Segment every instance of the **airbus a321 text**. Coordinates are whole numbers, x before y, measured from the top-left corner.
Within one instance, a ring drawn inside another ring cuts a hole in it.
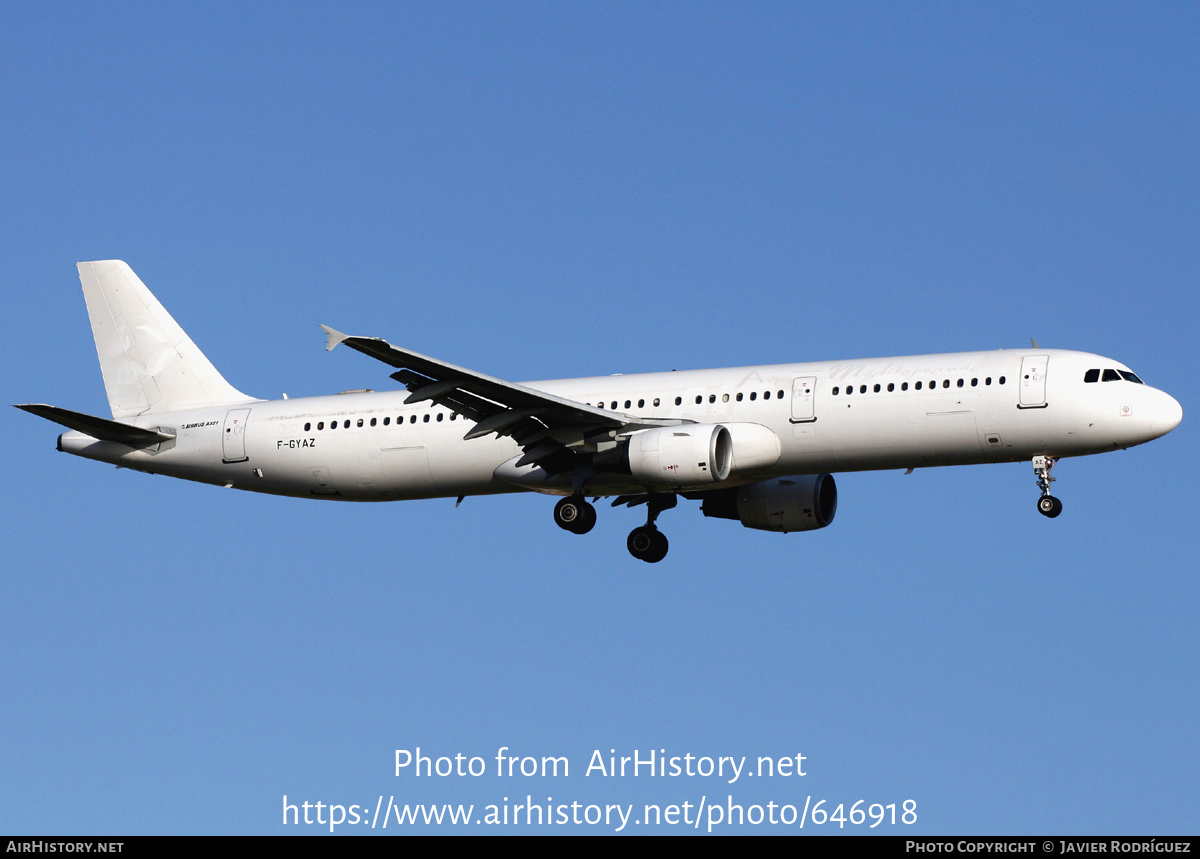
[[[1047,517],[1058,517],[1063,504],[1049,492],[1056,460],[1126,448],[1166,435],[1182,421],[1181,405],[1115,360],[1082,352],[1036,348],[510,383],[371,338],[345,334],[323,325],[329,350],[341,343],[386,364],[403,391],[350,391],[328,396],[267,400],[247,396],[230,386],[124,261],[95,261],[78,266],[111,411],[111,420],[38,403],[17,406],[69,428],[58,439],[58,450],[136,470],[277,495],[348,501],[386,501],[530,491],[561,497],[553,510],[556,524],[579,535],[590,531],[598,515],[589,498],[647,507],[646,521],[627,538],[632,556],[651,563],[663,559],[669,544],[655,521],[681,497],[700,501],[703,515],[738,520],[748,528],[782,532],[822,529],[834,519],[838,496],[832,472],[1031,461],[1041,493],[1036,508]]]

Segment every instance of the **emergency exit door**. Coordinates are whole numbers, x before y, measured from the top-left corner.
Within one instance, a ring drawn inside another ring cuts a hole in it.
[[[816,420],[815,411],[815,387],[816,377],[797,377],[793,384],[791,412],[791,423],[811,422]]]

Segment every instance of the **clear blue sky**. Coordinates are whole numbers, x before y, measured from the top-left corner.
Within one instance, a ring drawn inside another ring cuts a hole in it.
[[[1060,519],[1039,517],[1029,464],[838,476],[841,504],[828,530],[782,536],[703,518],[690,501],[662,516],[672,553],[656,567],[630,559],[623,542],[642,514],[601,506],[598,527],[584,538],[557,529],[540,495],[353,506],[257,496],[116,470],[55,452],[56,427],[9,408],[0,620],[0,831],[46,834],[281,833],[282,800],[367,805],[396,802],[545,803],[815,802],[917,803],[918,824],[888,833],[1193,833],[1200,827],[1200,690],[1196,516],[1197,297],[1200,268],[1200,8],[1169,3],[612,4],[7,4],[0,34],[0,243],[5,263],[4,403],[39,401],[104,415],[107,408],[74,262],[125,258],[236,387],[264,398],[391,385],[383,367],[346,349],[326,354],[318,323],[387,339],[502,378],[521,379],[1023,346],[1038,343],[1111,355],[1184,404],[1184,424],[1150,446],[1059,464]],[[600,778],[583,774],[594,749],[740,757],[805,755],[805,778]],[[395,778],[395,748],[435,754],[569,756],[568,779]]]

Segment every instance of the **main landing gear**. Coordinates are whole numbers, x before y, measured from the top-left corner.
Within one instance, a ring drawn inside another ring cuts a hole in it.
[[[673,494],[665,495],[651,494],[646,496],[648,512],[646,525],[637,527],[631,531],[627,540],[627,547],[632,556],[648,563],[656,563],[662,560],[668,552],[669,543],[665,535],[656,528],[655,521],[660,513],[677,505],[677,497]]]
[[[1035,456],[1032,462],[1034,471],[1037,478],[1037,484],[1043,495],[1038,499],[1037,506],[1039,512],[1049,518],[1055,518],[1062,512],[1063,506],[1061,501],[1050,494],[1050,484],[1057,479],[1050,475],[1056,460],[1053,456]]]
[[[634,557],[649,563],[655,563],[662,560],[668,552],[669,544],[665,535],[656,528],[655,521],[660,513],[677,505],[677,495],[673,494],[651,494],[643,496],[623,496],[613,503],[647,504],[647,523],[632,530],[627,540],[627,548]],[[563,529],[578,534],[588,533],[594,526],[598,517],[595,508],[580,493],[561,499],[554,508],[554,521]]]
[[[577,534],[583,534],[589,532],[594,526],[597,520],[597,514],[594,506],[585,500],[582,495],[574,495],[561,499],[556,505],[554,511],[554,521],[562,528]]]

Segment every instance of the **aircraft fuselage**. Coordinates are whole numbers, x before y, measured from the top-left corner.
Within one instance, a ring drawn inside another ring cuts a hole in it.
[[[617,412],[707,424],[755,425],[769,429],[779,440],[779,458],[771,464],[734,469],[722,488],[783,475],[1022,461],[1041,454],[1057,458],[1099,453],[1141,444],[1169,432],[1181,419],[1179,403],[1160,390],[1125,379],[1085,383],[1087,370],[1129,370],[1117,361],[1088,353],[1048,349],[1026,349],[624,375],[530,382],[523,386]],[[428,401],[407,405],[408,391],[360,392],[212,407],[127,419],[134,425],[168,430],[177,437],[155,451],[138,450],[73,431],[60,436],[60,450],[138,470],[272,494],[344,500],[378,501],[500,493],[533,489],[569,495],[571,487],[510,482],[496,473],[522,450],[512,438],[492,435],[463,441],[473,424]],[[639,490],[636,479],[601,471],[589,481],[584,494],[606,495]]]

